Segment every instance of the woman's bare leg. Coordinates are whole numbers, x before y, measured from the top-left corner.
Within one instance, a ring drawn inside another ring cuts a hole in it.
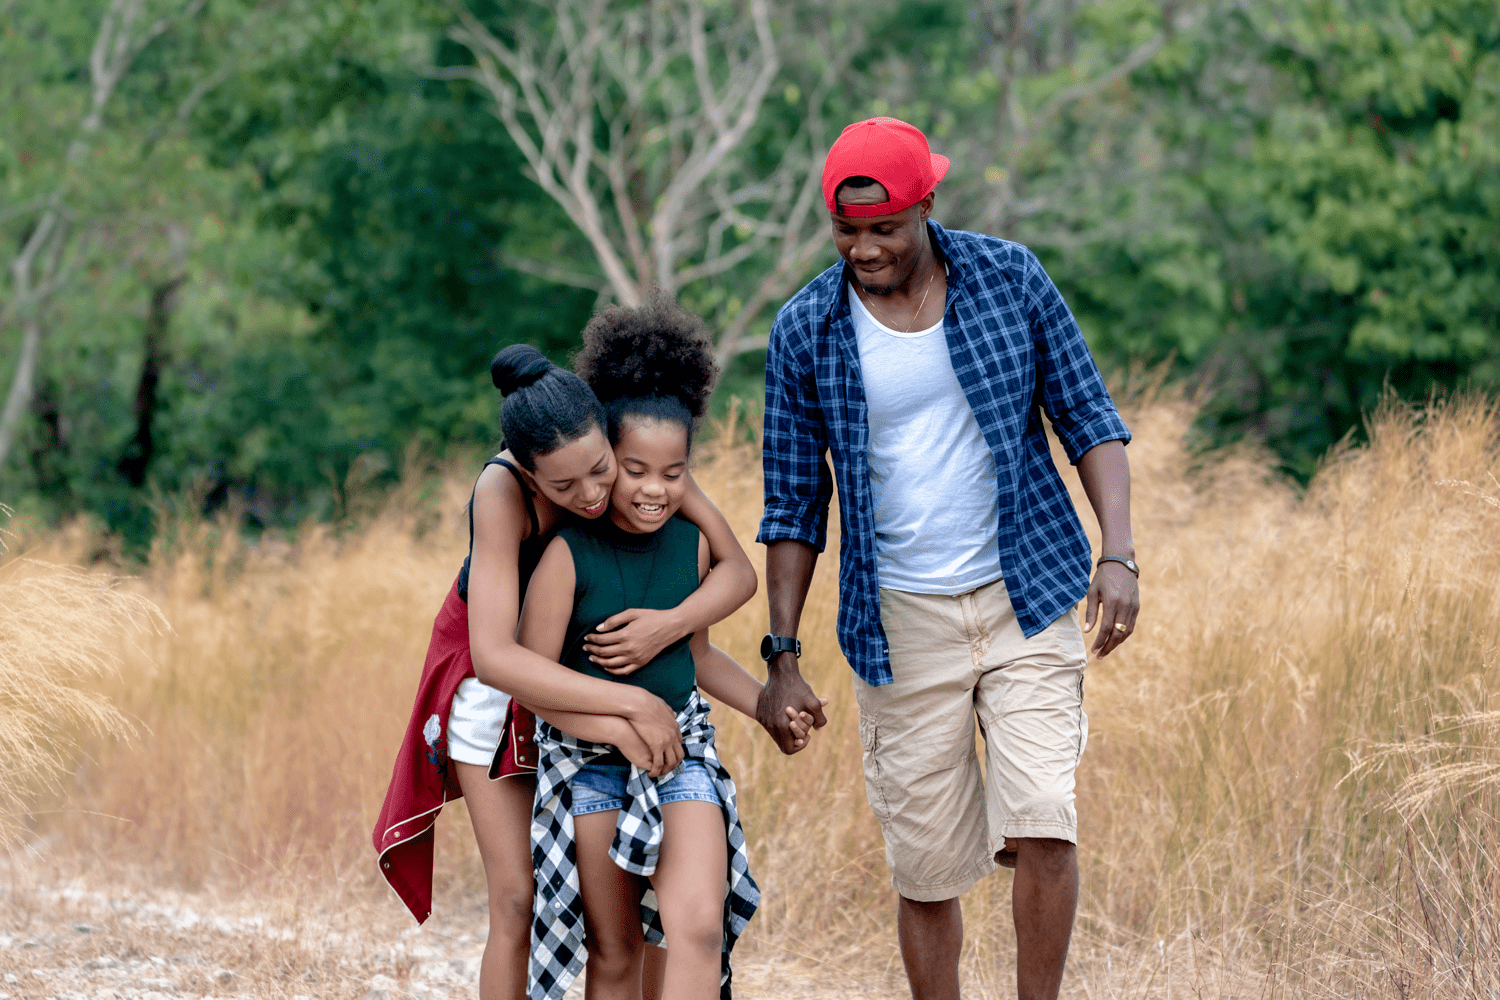
[[[657,895],[669,949],[663,993],[664,1000],[718,1000],[720,989],[723,920],[728,859],[723,811],[718,804],[695,801],[681,801],[662,805],[664,832],[657,870],[651,881]]]
[[[535,787],[535,780],[521,776],[489,781],[487,767],[452,761],[467,806],[485,870],[488,893],[490,925],[480,971],[479,1000],[525,1000],[534,884],[530,843],[530,825]]]
[[[663,993],[667,954],[666,949],[652,945],[647,945],[644,954],[642,978],[642,1000],[663,1000]]]
[[[640,900],[644,887],[639,877],[619,868],[608,854],[615,835],[618,810],[610,810],[574,817],[576,855],[585,917],[588,955],[585,1000],[642,1000],[642,965],[646,948],[640,918]]]

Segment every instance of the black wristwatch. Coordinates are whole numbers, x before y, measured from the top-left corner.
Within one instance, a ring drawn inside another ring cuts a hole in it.
[[[760,649],[760,654],[763,660],[769,662],[784,652],[791,652],[800,658],[801,650],[801,644],[799,639],[768,634],[763,637]]]

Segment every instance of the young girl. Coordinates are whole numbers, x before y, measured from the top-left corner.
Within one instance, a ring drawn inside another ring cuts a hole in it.
[[[632,749],[640,762],[660,771],[675,765],[683,753],[675,711],[651,692],[583,676],[516,644],[515,633],[523,596],[538,559],[560,523],[602,517],[617,469],[605,432],[606,417],[592,390],[577,376],[553,365],[533,348],[517,345],[502,350],[492,363],[491,378],[505,396],[501,422],[508,448],[485,464],[472,500],[471,553],[439,612],[410,720],[373,838],[381,872],[420,923],[431,913],[434,822],[444,804],[464,795],[488,882],[490,930],[480,974],[480,1000],[516,1000],[525,996],[533,890],[529,829],[533,803],[533,779],[487,780],[511,695],[530,705],[604,713],[636,734]],[[632,612],[602,623],[609,636],[590,636],[589,652],[611,667],[651,661],[658,651],[732,612],[755,592],[755,573],[725,521],[696,487],[689,485],[684,514],[705,530],[719,559],[707,585],[679,604]]]
[[[698,528],[676,516],[686,491],[692,426],[703,411],[717,371],[700,322],[670,303],[658,302],[639,309],[611,308],[591,322],[575,365],[602,398],[618,468],[608,517],[562,529],[542,556],[524,606],[519,637],[522,644],[583,674],[650,691],[676,711],[687,759],[659,779],[627,760],[641,756],[640,739],[623,720],[591,715],[576,721],[540,708],[538,785],[531,833],[537,882],[529,987],[532,1000],[561,997],[583,966],[586,936],[590,1000],[637,997],[645,942],[668,944],[663,995],[668,1000],[711,1000],[729,980],[729,951],[758,904],[759,892],[748,872],[732,781],[718,759],[699,686],[718,700],[753,718],[761,684],[708,642],[707,628],[666,647],[641,669],[623,676],[597,668],[583,649],[583,639],[601,619],[625,607],[667,607],[681,602],[699,586],[707,568],[707,546]]]

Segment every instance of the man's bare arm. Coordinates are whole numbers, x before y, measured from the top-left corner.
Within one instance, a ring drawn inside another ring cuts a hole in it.
[[[1093,508],[1101,530],[1101,555],[1136,558],[1130,520],[1130,475],[1125,446],[1122,441],[1107,441],[1089,450],[1077,462],[1081,482]],[[1104,657],[1132,634],[1139,609],[1139,592],[1136,579],[1129,569],[1117,562],[1104,562],[1096,568],[1086,599],[1085,632],[1099,625],[1099,631],[1092,648],[1097,657]]]
[[[816,548],[797,541],[781,540],[767,545],[767,586],[771,632],[777,635],[795,638],[818,557]],[[801,675],[797,657],[788,651],[780,655],[767,664],[768,678],[757,703],[756,720],[772,734],[785,754],[793,752],[795,740],[785,709],[789,706],[796,712],[810,714],[817,729],[827,724],[821,701]]]

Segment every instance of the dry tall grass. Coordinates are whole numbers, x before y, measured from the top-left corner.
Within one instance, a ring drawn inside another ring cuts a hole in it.
[[[29,808],[38,790],[59,790],[59,778],[71,768],[81,750],[79,741],[91,736],[126,737],[134,732],[129,721],[96,686],[99,680],[117,675],[122,661],[117,649],[119,640],[158,630],[162,623],[158,612],[145,597],[121,591],[110,577],[26,559],[16,559],[0,566],[0,763],[0,849],[11,845],[23,837]],[[6,551],[5,538],[0,534],[0,555]],[[0,504],[0,513],[11,513]]]
[[[1492,997],[1500,990],[1500,704],[1500,485],[1500,412],[1475,399],[1410,410],[1391,403],[1372,418],[1369,446],[1340,450],[1303,492],[1277,479],[1254,452],[1197,457],[1182,444],[1193,413],[1185,402],[1147,395],[1128,408],[1143,605],[1139,632],[1117,655],[1089,668],[1091,738],[1079,782],[1084,896],[1070,982],[1087,995],[1255,995]],[[144,729],[133,743],[102,743],[68,790],[69,807],[42,827],[78,855],[123,860],[187,886],[235,881],[279,892],[291,873],[338,885],[365,905],[396,906],[373,881],[366,835],[384,788],[433,615],[463,554],[468,473],[443,478],[438,499],[419,500],[417,478],[362,529],[339,536],[309,527],[296,540],[247,548],[226,524],[179,524],[154,553],[139,586],[161,606],[176,632],[151,637],[110,694]],[[882,845],[864,800],[852,695],[834,638],[835,558],[822,561],[804,622],[804,669],[831,699],[830,725],[800,757],[785,759],[743,719],[719,719],[766,900],[748,944],[848,979],[899,973]],[[1008,876],[1000,872],[968,897],[966,973],[977,992],[1008,993]],[[726,432],[701,456],[698,476],[748,544],[761,509],[756,445]],[[457,809],[441,822],[440,861],[450,894],[481,892],[470,838]],[[759,599],[716,630],[715,640],[749,664],[766,621]],[[75,542],[32,540],[59,553]]]

